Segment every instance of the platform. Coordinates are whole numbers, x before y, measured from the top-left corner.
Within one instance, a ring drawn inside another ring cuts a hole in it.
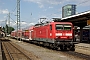
[[[79,44],[75,44],[75,51],[81,53],[88,55],[90,55],[90,44],[84,43],[77,43]]]
[[[90,44],[84,43],[77,43],[79,44],[74,44],[77,46],[86,48],[90,48]]]

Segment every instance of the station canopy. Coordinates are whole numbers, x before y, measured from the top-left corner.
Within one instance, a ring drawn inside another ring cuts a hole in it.
[[[85,11],[87,12],[84,12],[74,15],[67,17],[63,18],[62,17],[60,21],[67,22],[71,22],[75,25],[73,26],[77,26],[82,27],[87,26],[87,19],[90,23],[89,19],[90,21],[90,11]]]

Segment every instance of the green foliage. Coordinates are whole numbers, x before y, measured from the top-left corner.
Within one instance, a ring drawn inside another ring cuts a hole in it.
[[[13,27],[9,27],[7,24],[5,27],[3,27],[4,32],[8,33],[6,34],[11,34],[11,32],[15,30]]]

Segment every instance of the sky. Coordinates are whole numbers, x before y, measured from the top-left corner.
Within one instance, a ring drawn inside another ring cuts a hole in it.
[[[31,25],[38,23],[40,20],[40,18],[47,18],[47,20],[51,20],[53,18],[62,18],[62,7],[68,4],[75,4],[76,6],[76,12],[79,13],[83,12],[88,11],[90,10],[90,0],[20,0],[20,14],[21,28],[25,28]],[[17,16],[16,18],[17,12],[17,0],[0,0],[0,26],[5,26],[5,23],[8,24],[8,22],[6,23],[5,21],[9,19],[8,17],[9,11],[10,13],[10,26],[14,27],[16,30],[16,26]]]

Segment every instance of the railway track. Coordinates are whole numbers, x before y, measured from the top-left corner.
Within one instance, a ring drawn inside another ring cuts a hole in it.
[[[58,50],[54,50],[55,51],[59,53],[60,52],[64,53],[65,55],[69,55],[75,57],[75,58],[79,58],[83,60],[90,60],[90,55],[81,53],[79,52],[74,51],[70,51],[66,50],[67,51],[61,51],[60,49]],[[48,48],[49,47],[45,47],[45,45],[44,48]],[[49,49],[53,50],[50,47]],[[37,44],[36,44],[36,45],[40,46]],[[86,49],[88,49],[87,47]],[[81,48],[80,47],[80,49],[81,49]],[[43,47],[43,46],[42,46],[42,47]]]
[[[61,51],[60,49],[55,51],[59,53],[60,51],[64,53],[66,55],[75,56],[73,57],[79,58],[83,60],[90,60],[90,55],[78,52],[74,51],[70,51],[66,50],[67,51]],[[87,47],[85,47],[85,49],[90,49]],[[53,50],[50,48],[49,48],[49,49]],[[48,48],[47,46],[46,48]],[[37,45],[38,45],[38,44],[37,43]],[[42,47],[43,47],[43,46],[42,45]],[[81,49],[81,48],[80,47],[80,49]]]
[[[31,56],[26,55],[28,54],[23,51],[25,50],[23,50],[19,47],[14,44],[15,43],[9,42],[2,42],[2,46],[6,57],[6,60],[33,60],[29,57]]]
[[[83,60],[90,60],[90,55],[87,55],[82,53],[70,51],[67,52],[66,50],[66,52],[64,51],[65,54],[68,54],[73,56],[77,58],[81,58]]]
[[[55,51],[53,52],[61,53],[67,56],[77,58],[83,60],[90,60],[90,55],[85,54],[74,51],[70,51],[66,50],[67,51],[61,51],[60,49],[58,50],[54,50],[50,48],[46,47],[40,46],[41,47],[48,49]],[[36,44],[38,46],[40,45]],[[28,42],[27,41],[27,43],[28,43]],[[33,45],[33,44],[32,43],[32,45]]]
[[[90,55],[84,54],[83,53],[80,53],[75,51],[61,51],[61,50],[58,50],[58,51],[56,50],[56,52],[60,53],[60,52],[62,52],[62,54],[65,54],[66,56],[70,56],[71,57],[71,56],[75,58],[78,58],[82,60],[90,60]],[[5,42],[3,43],[4,46],[7,46],[9,44],[10,45],[11,44],[11,45],[15,45],[12,43],[10,42],[7,43],[7,42]],[[9,46],[10,48],[9,49],[12,49],[11,52],[14,50],[15,53],[15,49],[13,49],[12,47]],[[18,54],[21,54],[16,50],[18,52]],[[26,58],[24,60],[26,60]],[[31,60],[30,58],[29,60]],[[34,60],[36,60],[35,58]],[[35,44],[38,45],[38,44]],[[34,48],[35,48],[35,45]],[[48,47],[45,47],[48,48]],[[15,55],[18,56],[18,55]],[[21,57],[22,58],[23,56]],[[4,44],[5,43],[5,45]],[[18,47],[20,49],[19,47]],[[50,48],[52,50],[52,49]],[[33,44],[32,44],[33,45]],[[55,50],[54,50],[55,51]],[[16,58],[16,57],[15,57]],[[19,58],[20,59],[20,58]],[[16,59],[15,59],[16,60]],[[18,59],[17,59],[18,60]],[[22,59],[21,59],[22,60]],[[28,60],[28,59],[27,59]]]

